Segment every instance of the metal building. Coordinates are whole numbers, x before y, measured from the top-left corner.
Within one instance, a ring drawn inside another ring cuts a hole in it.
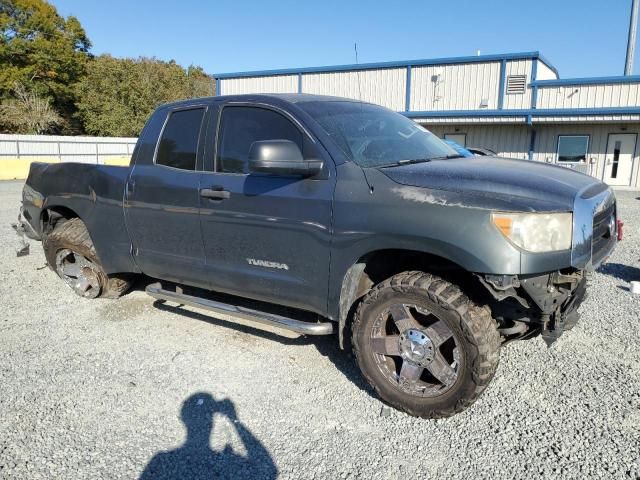
[[[331,95],[360,99],[382,105],[407,115],[440,136],[454,140],[463,145],[488,148],[501,155],[556,164],[590,174],[616,187],[640,188],[640,179],[637,146],[640,129],[640,76],[626,76],[560,79],[557,69],[538,52],[517,53],[291,69],[232,73],[214,75],[217,95],[248,93],[309,93]]]

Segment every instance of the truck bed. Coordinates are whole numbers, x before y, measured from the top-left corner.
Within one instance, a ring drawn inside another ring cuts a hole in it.
[[[123,206],[125,186],[130,171],[129,167],[74,163],[51,164],[34,162],[31,166],[23,194],[23,214],[38,235],[42,234],[42,214],[44,210],[51,209],[63,212],[70,208],[82,219],[91,234],[96,250],[100,252],[101,261],[107,273],[128,272],[138,271],[130,254],[130,240],[127,233]]]

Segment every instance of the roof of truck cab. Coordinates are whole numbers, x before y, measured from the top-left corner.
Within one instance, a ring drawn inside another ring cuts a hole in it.
[[[281,93],[283,94],[278,94],[236,95],[215,97],[218,98],[228,100],[232,100],[236,99],[240,100],[258,97],[277,98],[292,103],[297,103],[318,102],[322,101],[333,102],[342,101],[360,103],[366,103],[361,101],[344,97],[322,95],[301,93]]]
[[[194,98],[163,104],[162,107],[169,107],[195,105],[205,102],[209,102],[238,101],[238,102],[249,101],[255,102],[266,101],[273,99],[295,104],[297,103],[320,102],[342,102],[369,103],[362,101],[343,97],[298,93],[274,93],[272,94],[244,94]]]

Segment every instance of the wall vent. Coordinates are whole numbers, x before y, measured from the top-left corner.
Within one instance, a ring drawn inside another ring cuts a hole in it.
[[[526,89],[526,82],[527,78],[526,75],[508,75],[506,84],[507,82],[506,90],[507,94],[520,94],[525,93]]]

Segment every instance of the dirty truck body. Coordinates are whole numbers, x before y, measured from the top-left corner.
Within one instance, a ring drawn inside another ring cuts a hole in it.
[[[152,115],[139,138],[129,167],[75,164],[33,164],[23,192],[22,225],[29,237],[42,240],[49,264],[81,297],[117,297],[129,287],[133,275],[141,273],[160,281],[147,289],[157,298],[234,314],[308,334],[337,333],[342,346],[350,341],[363,374],[385,402],[417,416],[438,417],[454,414],[472,403],[491,380],[498,362],[501,343],[542,335],[549,344],[576,323],[590,272],[606,259],[615,246],[619,229],[614,195],[604,183],[570,170],[533,162],[486,156],[463,158],[429,132],[400,115],[374,105],[339,98],[302,95],[243,95],[191,100],[162,106]]]

